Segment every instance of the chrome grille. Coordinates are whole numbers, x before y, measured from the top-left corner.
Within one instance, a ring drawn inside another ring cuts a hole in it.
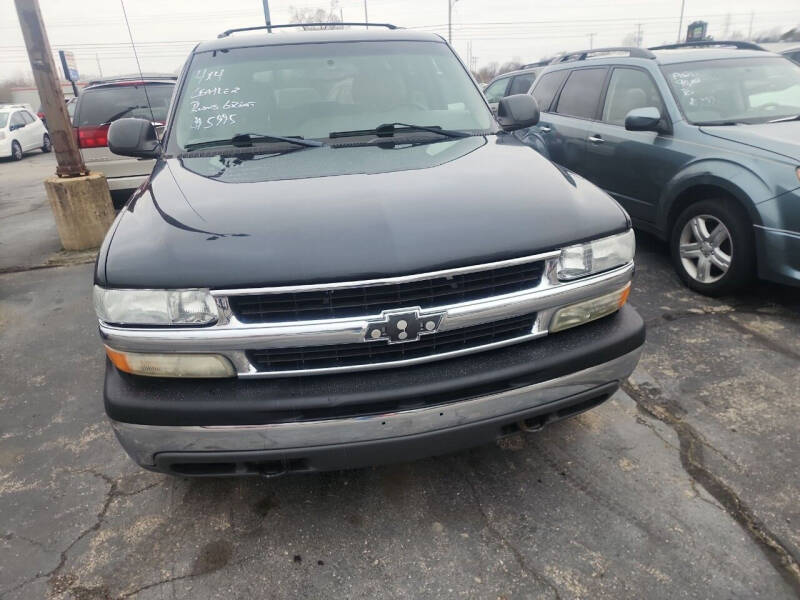
[[[544,260],[504,267],[430,278],[421,280],[359,287],[347,287],[319,290],[229,296],[231,312],[241,323],[262,323],[363,317],[382,313],[380,311],[409,307],[427,308],[486,299],[535,287],[540,282],[544,269]]]
[[[358,365],[377,365],[460,351],[531,335],[537,315],[529,314],[518,317],[427,335],[414,342],[399,344],[389,344],[385,342],[375,342],[322,346],[312,346],[293,348],[278,348],[247,351],[249,361],[259,371],[275,372],[337,368]]]

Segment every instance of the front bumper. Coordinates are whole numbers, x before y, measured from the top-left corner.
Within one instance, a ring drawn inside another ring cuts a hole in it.
[[[758,250],[758,269],[760,277],[774,282],[796,286],[800,286],[800,232],[756,225],[754,229],[756,243]]]
[[[608,398],[636,366],[644,339],[644,323],[634,309],[626,305],[619,313],[590,324],[524,344],[436,363],[368,373],[265,380],[240,380],[213,382],[149,380],[123,375],[111,366],[106,369],[105,404],[116,435],[129,455],[145,468],[185,475],[269,475],[292,471],[311,471],[347,468],[414,459],[444,453],[487,442],[521,429],[534,428],[591,408]]]

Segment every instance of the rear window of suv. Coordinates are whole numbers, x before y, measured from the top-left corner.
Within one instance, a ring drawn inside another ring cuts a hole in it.
[[[166,121],[167,114],[174,86],[172,82],[157,83],[110,85],[87,89],[81,94],[78,105],[75,125],[79,127],[102,125],[124,117],[135,117],[149,119],[162,123]],[[152,106],[152,117],[150,110]]]
[[[560,95],[555,112],[568,116],[589,119],[595,118],[607,70],[606,68],[577,69],[571,73]]]
[[[531,92],[536,100],[541,111],[548,111],[553,100],[569,71],[563,70],[544,74],[539,79],[538,83]]]

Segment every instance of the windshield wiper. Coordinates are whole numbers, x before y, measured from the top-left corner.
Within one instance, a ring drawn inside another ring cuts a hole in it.
[[[769,123],[785,122],[794,121],[800,120],[800,114],[796,114],[798,115],[793,115],[779,118],[767,121]]]
[[[731,121],[706,121],[704,122],[694,122],[693,124],[697,126],[731,126],[740,124],[744,124],[743,122]]]
[[[306,147],[317,147],[326,146],[323,142],[312,140],[306,140],[300,137],[287,137],[268,134],[252,133],[239,133],[230,138],[185,144],[185,150],[188,151],[217,146],[228,146],[243,147],[252,146],[254,142],[264,141],[267,142],[284,142]]]
[[[462,131],[444,129],[440,126],[425,126],[394,122],[379,125],[373,129],[347,131],[331,132],[329,135],[330,138],[352,137],[370,135],[376,135],[379,137],[391,137],[398,132],[404,132],[423,131],[430,132],[453,138],[459,138],[470,137],[470,133]]]

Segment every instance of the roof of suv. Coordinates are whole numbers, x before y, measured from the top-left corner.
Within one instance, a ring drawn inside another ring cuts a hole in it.
[[[581,63],[585,64],[591,61],[610,63],[617,63],[631,61],[641,64],[653,61],[660,65],[677,64],[689,62],[730,58],[781,57],[751,42],[709,40],[701,42],[688,42],[654,47],[647,49],[636,47],[621,47],[601,48],[565,53],[554,59],[550,64],[556,68],[573,68]]]
[[[684,48],[657,50],[652,50],[659,64],[671,64],[696,61],[720,59],[725,58],[747,58],[771,56],[780,56],[765,50],[740,49],[720,47],[704,47],[692,48]]]
[[[379,27],[373,27],[369,29],[323,30],[309,30],[286,32],[241,34],[237,33],[216,39],[202,42],[195,48],[194,52],[200,52],[253,46],[318,43],[370,41],[422,41],[443,42],[443,38],[437,34],[407,29],[386,29]]]

